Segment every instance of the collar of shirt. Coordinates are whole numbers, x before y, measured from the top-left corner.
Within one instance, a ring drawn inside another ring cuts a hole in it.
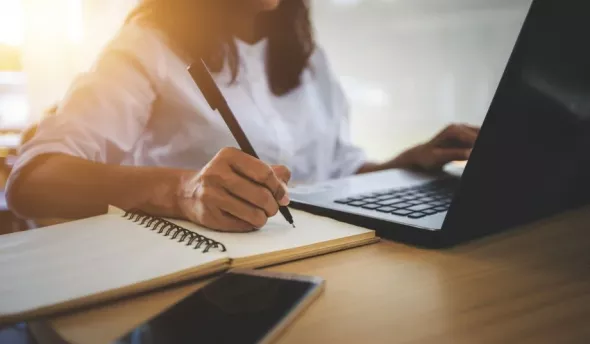
[[[240,58],[240,72],[238,75],[238,80],[244,77],[253,82],[260,82],[261,80],[266,78],[265,64],[266,58],[266,51],[268,42],[266,38],[253,44],[249,44],[239,39],[235,39],[236,44]]]

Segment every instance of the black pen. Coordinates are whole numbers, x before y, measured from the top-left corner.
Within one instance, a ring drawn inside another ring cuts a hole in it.
[[[242,151],[258,159],[259,158],[242,129],[221,92],[217,86],[208,69],[201,58],[199,61],[189,66],[189,72],[193,80],[201,91],[212,109],[218,111],[236,140]],[[285,219],[294,227],[295,227],[292,215],[286,206],[280,206],[279,210]]]

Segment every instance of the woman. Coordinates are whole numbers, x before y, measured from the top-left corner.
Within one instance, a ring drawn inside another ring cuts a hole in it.
[[[435,169],[450,161],[467,159],[478,129],[460,125],[450,126],[429,142],[413,148],[383,164],[369,163],[360,149],[350,144],[346,100],[329,67],[323,52],[314,43],[306,0],[145,0],[130,16],[126,24],[103,52],[92,70],[76,79],[54,115],[42,122],[34,138],[24,146],[10,178],[7,193],[10,207],[22,216],[30,218],[56,217],[73,218],[100,214],[111,204],[125,209],[134,208],[162,216],[184,218],[219,231],[246,231],[259,228],[289,200],[285,184],[292,178],[299,182],[310,182],[391,168]],[[200,57],[206,62],[261,158],[257,160],[232,147],[237,145],[219,115],[210,109],[185,68]]]

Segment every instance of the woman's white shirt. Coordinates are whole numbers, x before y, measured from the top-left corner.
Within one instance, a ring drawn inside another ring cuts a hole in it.
[[[102,163],[142,166],[161,166],[199,170],[222,148],[237,145],[219,114],[211,109],[187,71],[187,65],[167,44],[164,38],[158,31],[135,24],[127,24],[107,46],[91,70],[79,76],[72,84],[66,95],[60,102],[55,116],[49,116],[42,121],[34,138],[22,147],[11,178],[36,156],[48,153],[63,153]],[[331,70],[321,49],[317,48],[310,60],[310,67],[303,72],[301,86],[282,96],[276,96],[270,91],[265,71],[266,40],[250,46],[238,40],[237,45],[241,61],[239,75],[233,84],[227,67],[213,76],[245,132],[261,159],[270,164],[283,164],[290,168],[294,182],[315,182],[353,174],[366,161],[362,150],[351,143],[349,131],[348,104],[341,88]]]

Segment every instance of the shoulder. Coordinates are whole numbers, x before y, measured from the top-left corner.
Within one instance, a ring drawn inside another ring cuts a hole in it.
[[[332,77],[332,71],[324,48],[318,45],[314,50],[314,51],[310,57],[309,62],[309,67],[313,74],[316,79],[320,78],[324,78],[329,79]]]
[[[317,86],[318,92],[326,104],[329,104],[329,108],[333,112],[338,113],[342,112],[342,107],[347,105],[347,101],[338,78],[334,72],[325,51],[322,47],[318,46],[310,58],[309,65],[309,72],[313,81]]]
[[[108,42],[95,63],[95,67],[106,60],[124,61],[136,67],[150,79],[155,80],[164,78],[168,73],[171,63],[178,63],[179,57],[169,46],[163,34],[159,30],[137,23],[128,23],[121,27],[115,36]]]
[[[322,96],[327,98],[331,98],[337,84],[335,84],[335,78],[324,49],[320,46],[317,46],[310,57],[308,67],[308,74],[313,84],[316,84]]]

